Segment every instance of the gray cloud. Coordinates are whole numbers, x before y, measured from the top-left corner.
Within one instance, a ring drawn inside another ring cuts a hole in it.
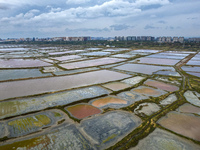
[[[161,20],[159,21],[157,22],[161,24],[166,24],[166,21]]]
[[[130,26],[125,24],[114,24],[116,25],[111,25],[110,28],[116,31],[126,30],[134,26]]]
[[[195,20],[199,18],[197,17],[189,17],[186,19],[191,20]]]
[[[71,32],[69,33],[73,32],[77,33],[78,32],[106,32],[104,31],[108,32],[111,30],[108,28],[101,28],[103,29],[99,28],[82,28],[72,29],[66,28],[65,31],[67,32]]]
[[[5,4],[6,3],[0,3],[0,10],[6,10],[10,8],[10,6]]]
[[[159,29],[159,27],[156,27],[152,25],[146,25],[144,28],[145,30],[150,29]]]

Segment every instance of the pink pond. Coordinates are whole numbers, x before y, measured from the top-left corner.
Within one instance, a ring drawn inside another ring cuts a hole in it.
[[[24,68],[35,67],[48,66],[52,65],[52,64],[38,60],[30,59],[13,59],[5,60],[1,59],[0,62],[0,68]]]
[[[133,88],[133,92],[139,93],[142,94],[154,96],[159,95],[162,93],[158,91],[148,87],[140,87],[142,88],[134,89]]]
[[[148,80],[144,83],[147,85],[151,86],[164,90],[171,92],[179,90],[179,87],[173,85],[167,84],[163,82],[156,81],[152,80]]]
[[[64,108],[72,115],[72,116],[76,118],[81,119],[97,114],[101,113],[101,110],[100,109],[95,107],[91,105],[85,104],[80,104],[76,105]]]

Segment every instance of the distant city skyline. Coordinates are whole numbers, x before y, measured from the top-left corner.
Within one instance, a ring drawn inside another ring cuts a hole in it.
[[[103,37],[128,36],[152,36],[156,37],[163,36],[167,36],[200,37],[200,1],[194,0],[115,0],[59,0],[55,1],[43,0],[28,0],[24,1],[18,0],[0,0],[0,38],[15,38],[38,37],[42,38],[49,37],[80,36]]]

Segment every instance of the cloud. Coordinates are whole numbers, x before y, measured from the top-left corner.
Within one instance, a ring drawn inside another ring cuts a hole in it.
[[[68,35],[82,35],[80,34],[84,35],[85,33],[85,35],[89,33],[91,34],[92,33],[97,33],[108,32],[112,31],[108,28],[82,28],[72,29],[66,28],[65,31]]]
[[[166,21],[161,20],[159,21],[157,22],[161,24],[166,24]]]
[[[186,19],[191,20],[195,20],[199,18],[197,17],[189,17]]]
[[[66,3],[69,4],[81,4],[86,3],[92,1],[90,0],[67,0]]]
[[[4,20],[10,21],[14,24],[15,21],[23,23],[27,23],[44,22],[48,22],[52,23],[53,22],[58,23],[63,22],[79,22],[83,21],[87,19],[91,19],[105,17],[126,17],[134,15],[138,15],[142,12],[141,11],[140,7],[144,5],[158,4],[162,5],[167,4],[170,2],[167,0],[138,0],[134,1],[126,0],[108,0],[110,1],[106,1],[103,3],[98,5],[94,5],[86,7],[72,7],[68,9],[62,9],[58,7],[56,8],[49,6],[46,8],[50,8],[50,12],[44,12],[40,14],[35,15],[35,12],[20,13],[14,17],[5,17],[1,19],[0,20],[1,23]],[[67,3],[79,3],[88,2],[91,0],[68,0]],[[12,1],[18,2],[18,0],[14,0]],[[117,27],[113,27],[113,28],[117,30]]]
[[[134,26],[129,26],[125,24],[114,24],[116,25],[111,25],[110,28],[116,31],[119,31],[128,29]]]
[[[16,31],[24,31],[31,33],[40,33],[40,35],[52,35],[56,34],[56,36],[70,32],[71,33],[89,33],[86,35],[115,36],[116,34],[125,36],[131,33],[138,35],[142,35],[144,34],[153,35],[165,34],[167,35],[176,33],[181,35],[185,33],[190,34],[199,35],[199,24],[198,20],[200,11],[199,7],[200,1],[174,0],[59,0],[55,1],[43,0],[1,0],[0,5],[0,28],[1,36],[7,36],[6,32],[13,33]],[[177,29],[178,25],[181,29]],[[23,34],[19,34],[21,37]]]
[[[5,3],[0,3],[0,10],[6,10],[10,8],[8,4],[7,6]]]
[[[152,25],[146,25],[144,28],[145,30],[150,29],[159,29],[159,27],[156,27]]]

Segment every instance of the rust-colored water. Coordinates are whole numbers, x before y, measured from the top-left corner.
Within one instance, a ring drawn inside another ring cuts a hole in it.
[[[160,92],[153,89],[146,87],[148,88],[134,89],[133,91],[141,94],[150,95],[157,95],[162,94]]]
[[[127,104],[127,101],[123,100],[113,97],[105,97],[107,98],[102,98],[94,101],[92,104],[94,106],[98,107],[102,107],[108,104]]]
[[[151,86],[164,90],[172,92],[175,91],[179,90],[179,87],[168,84],[162,82],[150,80],[149,80],[145,82],[145,84]]]
[[[71,106],[66,108],[66,109],[70,114],[76,118],[81,119],[86,118],[86,117],[101,113],[101,110],[91,105],[85,104],[79,104],[77,105]]]

